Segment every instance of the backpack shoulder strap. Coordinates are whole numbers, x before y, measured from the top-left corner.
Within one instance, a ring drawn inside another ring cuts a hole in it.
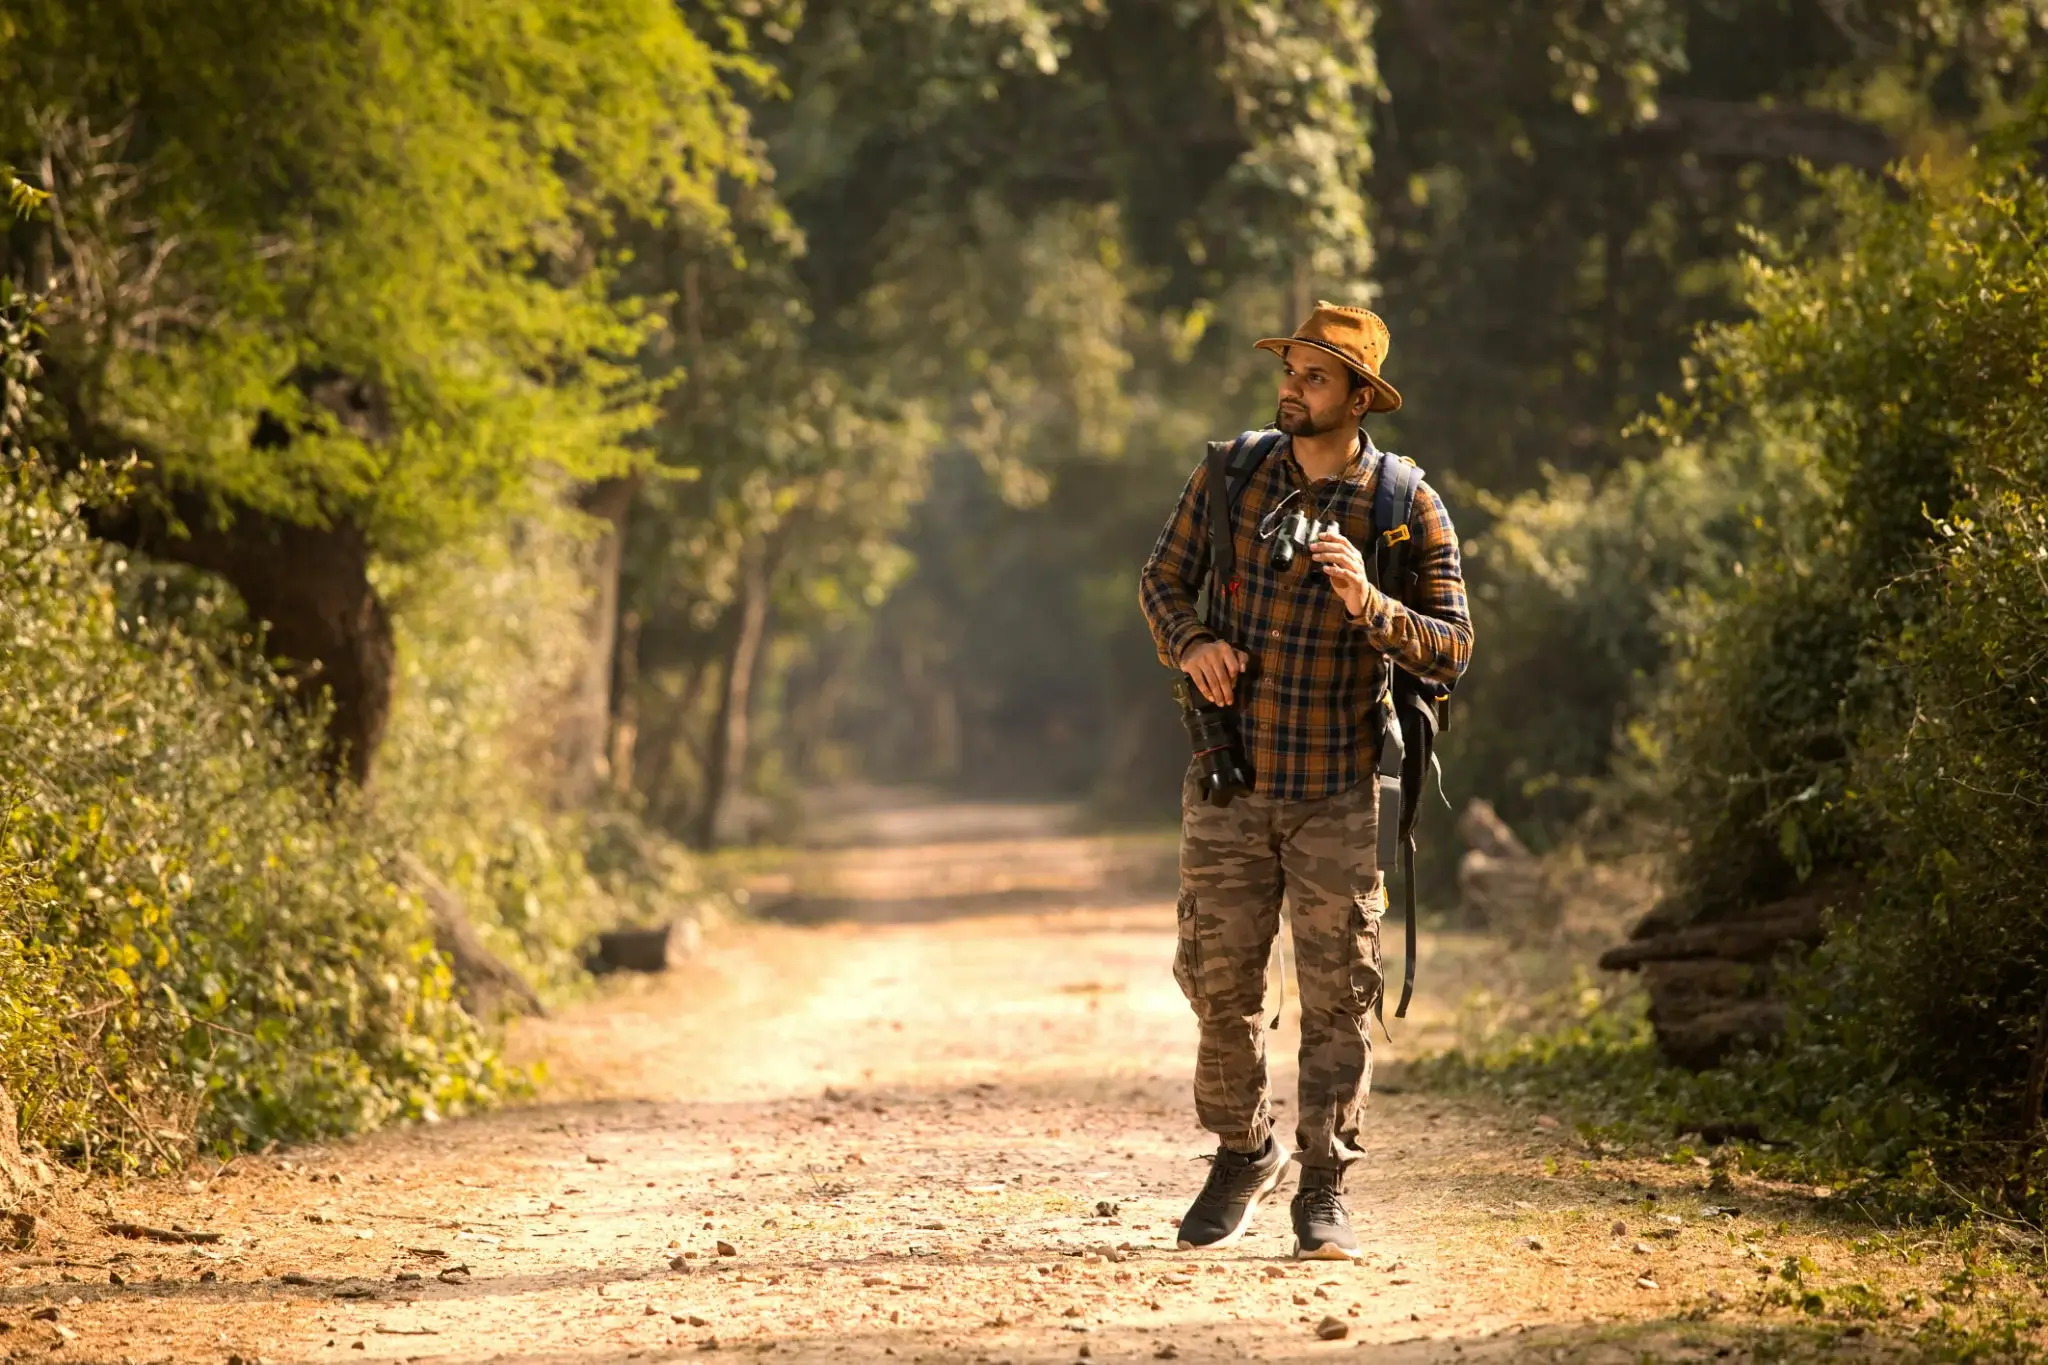
[[[1205,574],[1203,619],[1213,626],[1218,591],[1227,591],[1235,576],[1235,506],[1252,475],[1283,439],[1283,433],[1273,430],[1246,431],[1230,442],[1208,442],[1207,517],[1209,533],[1209,554]]]
[[[1244,432],[1232,443],[1231,456],[1227,463],[1227,480],[1230,499],[1233,506],[1252,475],[1278,446],[1285,434],[1273,428]]]
[[[1373,507],[1373,562],[1375,586],[1405,604],[1412,588],[1409,571],[1410,553],[1415,536],[1414,511],[1423,472],[1415,463],[1390,451],[1381,453]]]

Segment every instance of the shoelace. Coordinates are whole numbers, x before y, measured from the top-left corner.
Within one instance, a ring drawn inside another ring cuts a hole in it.
[[[1204,1187],[1204,1194],[1214,1191],[1219,1194],[1230,1186],[1247,1167],[1257,1159],[1256,1154],[1244,1154],[1221,1148],[1218,1152],[1206,1154],[1191,1159],[1209,1162],[1211,1169]]]
[[[1349,1222],[1337,1190],[1328,1186],[1312,1186],[1302,1189],[1301,1194],[1304,1215],[1311,1220],[1329,1222]]]

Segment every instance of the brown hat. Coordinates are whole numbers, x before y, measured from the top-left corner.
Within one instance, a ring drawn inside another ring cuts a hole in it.
[[[1284,356],[1289,346],[1310,346],[1332,355],[1362,377],[1373,390],[1369,412],[1394,412],[1402,406],[1401,396],[1378,372],[1391,343],[1387,325],[1375,314],[1363,308],[1340,306],[1320,300],[1310,317],[1288,338],[1265,338],[1255,343],[1257,347]]]

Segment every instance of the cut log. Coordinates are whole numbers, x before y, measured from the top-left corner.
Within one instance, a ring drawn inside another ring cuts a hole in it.
[[[1666,1057],[1697,1070],[1717,1065],[1739,1045],[1769,1046],[1784,1031],[1785,1007],[1774,995],[1780,958],[1822,942],[1830,916],[1853,913],[1862,891],[1851,877],[1838,876],[1811,882],[1797,894],[1763,904],[1723,906],[1703,914],[1668,901],[1655,907],[1632,929],[1631,941],[1604,952],[1599,965],[1609,970],[1641,970],[1650,1002],[1649,1016]]]
[[[692,920],[679,920],[652,927],[619,929],[600,933],[587,963],[591,971],[600,974],[618,971],[658,973],[672,969],[694,955],[701,941],[699,926]]]
[[[404,880],[419,892],[429,912],[435,946],[448,960],[456,985],[457,997],[467,1011],[477,1018],[495,1018],[505,1014],[544,1015],[546,1010],[531,986],[514,969],[488,949],[469,918],[459,896],[430,872],[413,853],[405,853],[399,859]]]
[[[1768,1047],[1785,1030],[1786,1006],[1777,1000],[1763,999],[1734,1004],[1677,1022],[1657,1025],[1657,1035],[1662,1049],[1672,1061],[1699,1071],[1714,1067],[1740,1046]]]
[[[1769,977],[1768,966],[1712,958],[1649,962],[1641,966],[1645,988],[1652,1000],[1652,1018],[1685,1018],[1716,1009],[1758,993]]]
[[[1599,965],[1606,970],[1628,970],[1649,962],[1715,958],[1739,962],[1765,962],[1788,942],[1808,946],[1819,943],[1824,933],[1823,917],[1817,908],[1765,920],[1735,921],[1684,928],[1612,948],[1602,955]]]

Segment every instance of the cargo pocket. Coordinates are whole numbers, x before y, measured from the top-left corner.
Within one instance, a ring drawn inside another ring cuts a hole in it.
[[[1354,897],[1347,937],[1353,1005],[1361,1010],[1369,1010],[1379,998],[1383,988],[1382,962],[1380,948],[1380,927],[1383,904],[1383,890],[1376,889],[1371,894]]]
[[[1195,893],[1182,891],[1177,902],[1177,940],[1173,966],[1175,980],[1191,1003],[1197,999],[1197,976],[1200,962]]]

